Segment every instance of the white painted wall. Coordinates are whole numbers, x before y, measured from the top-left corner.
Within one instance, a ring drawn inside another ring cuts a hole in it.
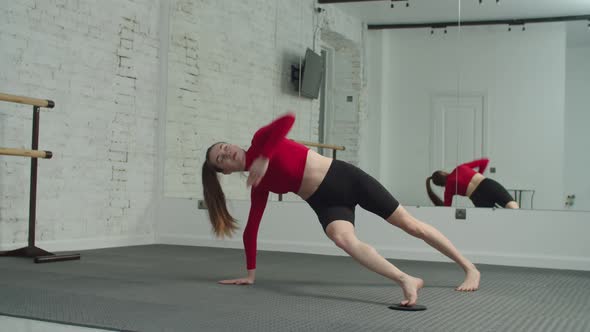
[[[590,47],[567,47],[566,95],[565,134],[565,163],[564,174],[565,180],[564,197],[572,194],[576,196],[574,204],[570,209],[590,211],[590,182],[587,175],[590,162],[590,153],[586,152],[589,140],[588,125],[590,120]]]
[[[40,125],[40,148],[53,151],[53,159],[39,161],[37,240],[40,247],[51,250],[151,243],[154,239],[155,178],[158,71],[159,28],[158,23],[159,4],[158,0],[142,1],[94,1],[29,0],[25,1],[0,1],[0,92],[51,99],[56,103],[56,108],[42,111]],[[14,157],[0,157],[0,249],[12,249],[26,245],[28,223],[29,159]],[[2,103],[0,111],[0,146],[30,148],[32,107]]]
[[[381,92],[374,91],[375,97],[370,100],[371,111],[381,109],[381,176],[387,187],[397,194],[401,202],[413,205],[432,205],[426,195],[425,178],[433,172],[429,166],[430,145],[431,97],[437,94],[457,95],[457,88],[463,95],[476,94],[485,95],[488,118],[487,148],[491,167],[496,167],[497,173],[486,175],[497,180],[508,188],[520,188],[535,189],[535,208],[558,209],[563,206],[562,191],[565,85],[565,26],[560,23],[527,25],[526,31],[506,31],[506,27],[463,27],[459,41],[456,29],[449,29],[446,35],[439,29],[432,35],[428,29],[369,31],[371,45],[368,66],[370,72],[379,75],[370,77],[369,81],[381,82]]]
[[[587,234],[590,229],[586,212],[521,210],[511,211],[500,209],[467,209],[467,221],[454,220],[454,209],[441,207],[407,207],[408,211],[418,218],[434,226],[447,236],[464,255],[476,263],[567,269],[590,270],[590,247],[580,234]],[[334,255],[344,255],[325,235],[314,213],[305,202],[269,202],[259,231],[258,250],[284,251]],[[359,238],[375,247],[385,257],[390,258],[435,261],[450,261],[423,242],[412,237],[378,217],[358,208],[356,224]],[[219,247],[242,248],[241,233],[232,239],[216,240],[212,235],[205,211],[193,208],[189,201],[169,201],[162,211],[169,222],[160,234],[160,241],[165,243]],[[232,213],[238,220],[243,230],[249,209],[249,201],[231,200],[229,204]],[[244,271],[245,266],[235,266],[236,275]],[[259,260],[258,269],[264,271],[264,262]]]

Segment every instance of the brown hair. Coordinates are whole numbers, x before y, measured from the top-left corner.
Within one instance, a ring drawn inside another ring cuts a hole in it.
[[[204,199],[208,212],[210,221],[215,235],[222,238],[226,236],[231,237],[238,228],[237,221],[232,217],[227,209],[225,196],[221,187],[219,180],[218,175],[222,170],[209,162],[209,154],[213,146],[219,143],[215,143],[207,149],[205,161],[202,167],[202,180]]]
[[[426,185],[428,196],[435,206],[443,206],[444,202],[432,191],[430,184],[430,179],[436,185],[440,186],[444,186],[446,183],[447,173],[442,171],[435,171],[432,175],[426,179]]]

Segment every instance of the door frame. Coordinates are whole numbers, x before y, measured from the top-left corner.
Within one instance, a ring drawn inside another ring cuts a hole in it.
[[[440,166],[435,164],[436,162],[434,156],[434,149],[436,145],[435,138],[435,124],[434,122],[436,109],[435,108],[436,101],[442,98],[456,98],[460,100],[463,98],[476,98],[481,100],[482,118],[482,136],[481,149],[482,157],[488,157],[489,151],[489,125],[488,98],[486,92],[479,92],[475,91],[471,92],[463,92],[459,95],[455,92],[447,91],[449,92],[440,92],[432,93],[430,99],[430,159],[430,169],[435,170]]]

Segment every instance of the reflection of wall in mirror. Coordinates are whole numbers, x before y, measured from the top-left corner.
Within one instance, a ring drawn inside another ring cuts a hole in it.
[[[566,31],[564,23],[529,24],[525,32],[509,32],[502,26],[464,27],[461,32],[460,49],[457,49],[456,29],[450,29],[447,35],[431,35],[424,29],[400,30],[369,30],[369,72],[376,73],[370,66],[381,66],[381,77],[369,77],[369,81],[381,82],[385,91],[371,99],[372,107],[381,111],[382,128],[388,127],[388,131],[381,133],[383,157],[381,163],[382,179],[402,203],[409,205],[431,205],[425,193],[424,180],[433,171],[428,168],[430,97],[433,93],[456,91],[459,82],[460,93],[481,93],[487,96],[489,156],[498,172],[484,174],[495,179],[508,188],[535,189],[534,205],[536,209],[562,209],[564,205],[564,140],[566,57]]]
[[[588,175],[588,165],[590,165],[590,155],[587,151],[590,140],[590,132],[587,127],[590,122],[590,31],[587,30],[586,43],[569,44],[566,53],[566,93],[565,142],[565,184],[564,197],[566,201],[565,207],[572,210],[590,210],[590,179]],[[576,196],[570,200],[569,206],[567,196]]]

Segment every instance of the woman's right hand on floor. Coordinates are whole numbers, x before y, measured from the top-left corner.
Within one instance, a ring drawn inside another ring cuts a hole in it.
[[[217,283],[224,284],[245,285],[250,285],[254,283],[254,279],[250,278],[238,278],[240,279],[236,279],[222,280]]]

